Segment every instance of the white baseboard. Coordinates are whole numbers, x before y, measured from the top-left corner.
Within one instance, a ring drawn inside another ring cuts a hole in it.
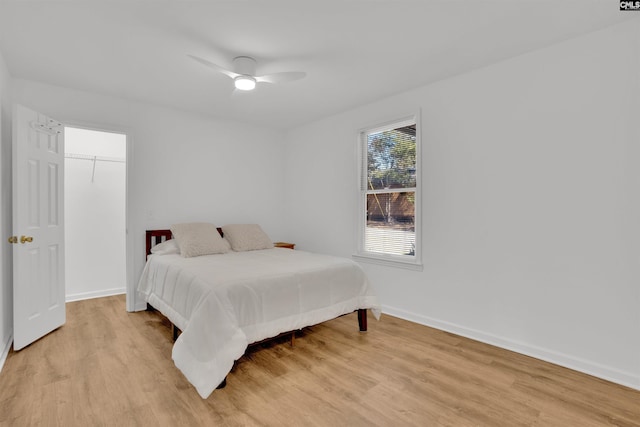
[[[7,339],[2,348],[2,352],[0,354],[0,372],[1,372],[8,355],[8,353],[11,347],[13,341],[13,337],[10,333]]]
[[[409,312],[389,306],[382,306],[383,313],[465,337],[519,353],[590,375],[638,390],[640,390],[640,376],[586,360],[528,344],[514,341],[491,334]]]
[[[123,287],[121,288],[116,288],[97,291],[72,294],[66,295],[66,302],[69,302],[82,300],[102,297],[116,295],[125,294],[127,289]]]

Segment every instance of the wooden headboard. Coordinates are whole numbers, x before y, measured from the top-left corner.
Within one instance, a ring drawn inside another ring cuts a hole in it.
[[[161,230],[146,230],[146,254],[147,256],[151,254],[151,248],[156,245],[170,239],[172,235],[171,230],[167,229]]]
[[[151,255],[151,248],[156,245],[172,238],[172,234],[170,229],[161,229],[159,230],[146,230],[146,256]],[[223,233],[221,228],[217,226],[217,230],[222,238],[223,237]]]

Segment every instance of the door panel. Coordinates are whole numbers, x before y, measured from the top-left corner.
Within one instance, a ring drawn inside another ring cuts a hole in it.
[[[62,325],[65,321],[64,252],[64,226],[63,217],[64,129],[60,123],[25,107],[17,105],[14,112],[13,135],[13,219],[14,233],[19,239],[13,246],[14,268],[14,350],[20,349]]]

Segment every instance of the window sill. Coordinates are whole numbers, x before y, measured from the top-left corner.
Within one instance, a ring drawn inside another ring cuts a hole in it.
[[[352,258],[357,261],[373,264],[417,271],[423,271],[423,264],[418,262],[394,259],[386,257],[382,257],[378,256],[361,254],[353,254]]]

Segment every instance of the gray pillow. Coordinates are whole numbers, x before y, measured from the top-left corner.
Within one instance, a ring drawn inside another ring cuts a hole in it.
[[[229,241],[232,250],[237,252],[273,248],[273,244],[271,240],[258,224],[231,224],[222,227],[224,238]]]
[[[179,246],[180,252],[183,257],[194,257],[204,255],[225,253],[229,251],[229,243],[221,237],[214,224],[206,223],[183,223],[181,224],[175,224],[171,226],[171,231]]]

